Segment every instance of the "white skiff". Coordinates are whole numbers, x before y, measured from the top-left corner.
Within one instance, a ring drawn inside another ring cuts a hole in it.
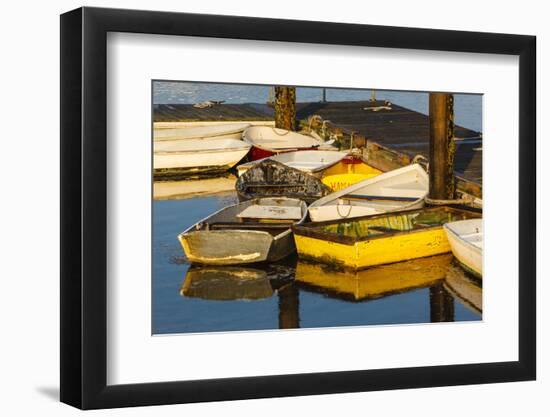
[[[232,124],[201,126],[180,128],[172,128],[154,129],[154,141],[164,141],[178,139],[182,140],[197,139],[226,138],[241,139],[243,131],[251,125],[248,123],[232,123]]]
[[[250,145],[240,140],[234,139],[214,139],[210,140],[194,139],[187,139],[159,142],[154,142],[154,153],[153,164],[155,170],[172,170],[176,169],[181,171],[202,172],[224,171],[236,165],[249,151]]]
[[[482,260],[483,238],[483,232],[482,219],[472,219],[446,223],[444,227],[454,256],[466,270],[473,273],[480,278],[482,277]]]
[[[341,190],[328,195],[312,203],[308,209],[312,221],[317,222],[364,216],[396,211],[423,208],[424,200],[429,190],[429,177],[422,167],[416,163],[403,168],[397,169],[357,183]]]
[[[253,160],[261,159],[274,154],[299,150],[311,149],[315,149],[322,145],[321,141],[311,137],[287,130],[266,126],[253,126],[246,129],[243,134],[243,140],[253,146],[251,155]]]
[[[318,150],[307,150],[303,151],[299,151],[283,153],[271,156],[269,158],[285,165],[313,175],[319,177],[322,175],[323,171],[331,167],[339,162],[346,157],[347,152],[324,151]],[[239,165],[237,168],[239,176],[263,160],[263,159]]]

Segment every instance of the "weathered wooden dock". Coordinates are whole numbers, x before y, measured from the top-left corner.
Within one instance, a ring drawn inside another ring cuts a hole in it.
[[[160,122],[198,122],[221,121],[248,121],[273,120],[273,109],[264,104],[223,104],[208,108],[201,109],[195,108],[190,104],[158,104],[153,106],[153,120],[155,123]]]
[[[429,116],[392,103],[388,109],[385,101],[347,101],[345,102],[296,103],[297,119],[303,123],[311,116],[318,115],[334,129],[348,135],[354,131],[354,137],[365,137],[368,145],[367,149],[372,154],[378,152],[391,163],[395,160],[407,163],[419,154],[428,159],[429,153]],[[275,110],[266,104],[224,104],[206,109],[197,109],[189,104],[154,105],[153,122],[229,121],[244,120],[273,120]],[[455,169],[457,176],[466,180],[468,189],[475,195],[481,196],[482,170],[482,133],[455,125],[454,133],[456,146]],[[378,111],[364,109],[379,107]]]

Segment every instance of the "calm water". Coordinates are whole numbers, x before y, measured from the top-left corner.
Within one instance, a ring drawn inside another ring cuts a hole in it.
[[[154,104],[191,104],[207,100],[224,101],[228,103],[265,103],[269,97],[269,87],[265,86],[182,82],[154,82],[153,97]],[[481,132],[482,128],[482,94],[456,94],[454,106],[456,124]],[[389,100],[397,104],[428,115],[428,93],[397,91],[385,91],[381,90],[376,92],[376,98]],[[369,100],[371,96],[371,90],[354,90],[329,88],[326,94],[327,101]],[[315,102],[322,100],[322,88],[297,88],[297,102]]]
[[[482,319],[480,314],[467,297],[482,291],[469,282],[457,266],[450,265],[455,274],[453,287],[441,272],[441,268],[446,268],[451,256],[436,257],[392,266],[356,275],[327,270],[320,266],[300,263],[295,257],[276,264],[228,268],[192,267],[187,263],[177,237],[181,231],[212,212],[237,200],[233,191],[212,196],[187,199],[153,201],[153,334],[242,330],[250,330],[409,323],[424,323],[436,321],[469,321]],[[460,299],[453,290],[465,284],[471,291],[462,294]],[[431,264],[440,269],[434,271]],[[412,273],[403,274],[403,269]],[[320,277],[329,277],[324,282]]]

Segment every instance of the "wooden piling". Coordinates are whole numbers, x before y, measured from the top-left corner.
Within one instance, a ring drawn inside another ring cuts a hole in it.
[[[446,200],[455,198],[454,160],[455,150],[454,137],[453,95],[445,93],[429,93],[429,113],[430,135],[429,158],[429,176],[430,182],[429,197],[433,199]]]
[[[275,127],[295,131],[296,109],[296,89],[293,87],[287,87],[275,86]]]

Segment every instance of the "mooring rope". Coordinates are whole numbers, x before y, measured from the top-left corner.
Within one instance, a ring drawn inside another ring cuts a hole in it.
[[[424,161],[426,165],[426,172],[429,173],[429,161],[427,158],[420,154],[418,154],[414,156],[411,162],[411,164],[419,163],[420,161]]]
[[[346,204],[342,204],[338,203],[336,206],[337,208],[337,212],[341,219],[342,218],[346,218],[350,215],[352,210],[352,206],[351,204],[347,205],[349,208],[348,212],[346,215],[342,215],[340,211],[340,206],[344,206]]]

